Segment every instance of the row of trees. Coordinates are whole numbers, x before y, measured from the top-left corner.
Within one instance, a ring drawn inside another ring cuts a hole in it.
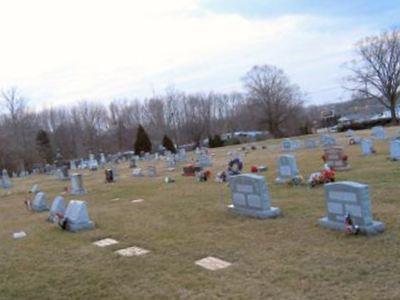
[[[300,129],[310,121],[303,103],[303,96],[297,86],[293,85],[283,71],[273,66],[265,65],[252,68],[243,79],[247,92],[226,94],[216,93],[186,93],[170,89],[163,94],[142,100],[115,100],[107,105],[96,102],[82,101],[71,107],[59,107],[47,109],[37,112],[33,111],[18,89],[12,88],[2,92],[3,109],[0,121],[0,166],[15,170],[30,169],[34,163],[50,162],[58,150],[66,160],[85,156],[90,152],[114,153],[140,147],[157,149],[160,144],[200,144],[203,139],[218,134],[234,132],[240,130],[265,130],[277,137],[302,133]],[[144,128],[150,138],[148,141],[142,139]],[[139,139],[135,139],[138,131]]]
[[[283,70],[271,65],[253,66],[243,77],[244,92],[227,94],[215,93],[186,93],[170,89],[165,94],[142,100],[114,100],[108,105],[95,102],[82,101],[71,107],[57,107],[35,112],[29,107],[28,102],[15,87],[1,92],[0,121],[0,166],[13,170],[30,169],[35,162],[50,162],[57,148],[65,159],[79,158],[91,152],[113,153],[133,149],[135,142],[135,152],[167,143],[172,152],[174,144],[182,145],[190,143],[199,144],[205,138],[215,136],[211,140],[214,146],[220,145],[221,141],[215,138],[224,133],[247,130],[264,130],[277,137],[308,133],[319,117],[318,107],[304,107],[305,97],[298,86],[290,82]],[[392,123],[397,123],[396,108],[400,94],[400,32],[396,28],[376,36],[364,39],[356,45],[357,57],[349,66],[353,76],[347,77],[348,88],[355,93],[380,102],[392,110]],[[146,130],[149,138],[142,138]]]

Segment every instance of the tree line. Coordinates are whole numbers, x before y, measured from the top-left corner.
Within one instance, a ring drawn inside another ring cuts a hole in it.
[[[1,91],[0,122],[0,167],[15,171],[30,170],[35,163],[51,162],[57,151],[66,159],[72,159],[84,157],[91,153],[114,153],[133,149],[135,143],[144,149],[155,149],[168,138],[167,145],[200,144],[203,139],[212,137],[212,144],[220,144],[219,135],[238,131],[255,130],[268,131],[272,137],[281,137],[309,133],[320,118],[318,106],[305,106],[304,102],[306,97],[299,87],[290,80],[283,70],[271,65],[255,66],[242,77],[244,92],[220,93],[208,92],[190,93],[169,89],[164,93],[145,99],[117,99],[106,105],[92,101],[81,101],[70,107],[54,107],[35,112],[16,87]],[[376,36],[365,38],[356,44],[356,58],[348,65],[352,75],[346,78],[347,88],[356,95],[360,95],[381,103],[392,112],[392,124],[397,124],[396,108],[400,95],[400,33],[398,29],[393,29]],[[144,130],[149,139],[137,141],[136,136],[138,129]]]
[[[87,156],[90,152],[95,153],[114,153],[133,149],[136,141],[137,127],[142,126],[150,138],[154,150],[162,143],[166,136],[178,145],[191,144],[199,145],[203,139],[220,134],[249,130],[266,130],[273,136],[278,137],[304,133],[304,129],[310,121],[303,102],[303,96],[299,88],[290,81],[283,71],[273,66],[266,65],[253,67],[243,78],[246,89],[245,93],[186,93],[169,88],[165,93],[146,99],[117,99],[108,104],[86,101],[82,101],[70,107],[54,107],[35,112],[17,88],[4,89],[1,94],[3,102],[0,121],[0,167],[15,170],[30,170],[33,164],[51,162],[57,151],[66,159],[73,159]]]

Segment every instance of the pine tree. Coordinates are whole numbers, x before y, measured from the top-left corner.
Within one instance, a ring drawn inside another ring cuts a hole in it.
[[[220,135],[216,134],[212,139],[211,135],[209,138],[209,147],[211,148],[215,148],[224,146],[224,143],[221,138]]]
[[[143,152],[151,152],[152,146],[151,142],[148,136],[148,135],[142,125],[139,125],[138,128],[136,138],[136,140],[134,144],[134,150],[136,155],[140,155],[142,151]]]
[[[48,134],[45,130],[39,130],[37,134],[36,139],[37,150],[41,159],[45,162],[51,164],[53,161],[53,153]]]
[[[171,139],[166,135],[164,135],[162,142],[162,144],[166,150],[167,150],[173,153],[176,153],[176,149]]]

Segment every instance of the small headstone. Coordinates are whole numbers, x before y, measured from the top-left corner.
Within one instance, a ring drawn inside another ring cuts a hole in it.
[[[373,141],[370,139],[363,139],[361,142],[361,148],[363,155],[368,156],[374,154],[375,152],[373,145]]]
[[[147,176],[150,177],[155,177],[157,175],[156,168],[155,166],[148,166],[146,170]]]
[[[209,270],[213,271],[226,268],[232,265],[231,264],[231,263],[225,261],[218,258],[212,257],[210,256],[199,260],[195,262],[195,264]]]
[[[69,178],[68,170],[67,166],[63,166],[57,169],[57,174],[56,172],[58,180],[68,180]]]
[[[341,171],[350,169],[350,167],[348,163],[347,155],[344,154],[343,148],[335,146],[336,147],[332,147],[324,149],[324,153],[323,158],[325,163],[330,167],[335,169],[336,170]]]
[[[2,188],[8,190],[6,189],[10,189],[12,186],[12,184],[8,174],[7,170],[3,169],[1,178]]]
[[[75,160],[71,160],[70,163],[70,169],[72,170],[76,170],[77,169]]]
[[[310,149],[317,148],[317,141],[314,139],[306,139],[304,142],[304,144],[305,148]]]
[[[94,154],[90,154],[89,157],[89,161],[88,166],[89,164],[89,168],[91,171],[95,171],[98,170],[99,166],[98,162],[97,161],[94,156]]]
[[[382,140],[386,138],[385,129],[381,126],[376,126],[372,128],[372,137],[376,139]]]
[[[232,212],[248,216],[260,218],[271,218],[279,216],[281,212],[279,208],[273,207],[270,206],[270,200],[267,185],[263,176],[252,174],[244,174],[235,176],[229,178],[233,204],[228,207]]]
[[[70,231],[77,231],[86,229],[90,229],[94,228],[94,224],[89,218],[86,201],[72,200],[69,203],[65,213],[64,220],[68,221],[66,229]]]
[[[71,194],[74,195],[84,195],[86,192],[83,186],[83,179],[81,174],[75,173],[71,175]]]
[[[59,221],[60,216],[64,216],[65,212],[65,205],[64,198],[61,196],[57,196],[53,201],[53,202],[50,208],[50,212],[49,214],[48,221],[55,223]]]
[[[132,171],[132,176],[136,177],[140,177],[144,176],[141,168],[134,168]]]
[[[328,135],[321,135],[320,140],[321,145],[324,147],[330,147],[336,145],[336,141],[335,137]]]
[[[384,223],[372,220],[371,204],[368,185],[347,181],[331,183],[324,185],[327,214],[327,217],[322,218],[318,221],[320,225],[326,228],[342,231],[345,231],[345,219],[347,214],[350,215],[355,225],[356,225],[360,228],[360,232],[366,234],[375,234],[383,232],[385,228]]]
[[[292,155],[283,155],[279,157],[278,162],[278,176],[276,179],[276,183],[281,183],[279,184],[291,182],[295,177],[299,175],[299,173],[295,157]]]
[[[131,247],[123,249],[122,249],[115,251],[115,253],[121,256],[129,257],[134,256],[142,256],[150,252],[149,250],[144,249],[137,247]]]
[[[295,150],[295,148],[292,140],[288,139],[284,139],[282,142],[282,150],[285,151],[291,151]]]
[[[31,193],[36,194],[40,191],[38,185],[39,184],[34,184],[30,190]]]
[[[390,159],[397,161],[400,160],[400,140],[396,139],[395,139],[390,142]]]
[[[49,209],[46,196],[44,192],[40,192],[36,194],[32,202],[31,207],[32,211],[39,212],[46,211],[50,210]]]
[[[197,159],[199,166],[203,167],[203,168],[212,166],[212,163],[211,158],[208,154],[204,153],[201,153],[198,157]]]
[[[355,134],[354,130],[350,129],[348,129],[345,134],[345,136],[349,138],[354,136]]]
[[[357,145],[361,143],[362,139],[361,137],[355,135],[349,138],[349,145]]]

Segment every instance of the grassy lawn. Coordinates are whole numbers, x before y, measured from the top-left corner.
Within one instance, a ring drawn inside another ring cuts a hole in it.
[[[37,175],[22,179],[15,179],[12,194],[0,197],[0,299],[268,299],[399,299],[400,295],[400,214],[400,162],[388,161],[389,147],[387,141],[376,141],[377,156],[363,157],[359,145],[348,146],[344,134],[337,134],[349,157],[350,171],[337,173],[337,180],[350,180],[369,184],[374,219],[384,221],[386,232],[375,237],[347,236],[343,233],[323,229],[317,226],[318,219],[325,215],[325,203],[322,186],[310,190],[305,186],[293,187],[273,184],[276,176],[276,161],[280,153],[280,140],[259,142],[269,148],[252,151],[245,157],[245,170],[249,171],[251,165],[267,165],[270,169],[263,174],[268,182],[272,205],[282,208],[283,217],[269,220],[259,220],[233,215],[227,212],[226,206],[231,203],[228,186],[214,182],[198,183],[193,179],[180,176],[181,167],[170,173],[177,181],[166,185],[162,179],[167,174],[164,161],[156,163],[158,176],[154,178],[133,178],[127,164],[118,165],[119,181],[113,184],[104,184],[104,173],[84,171],[84,183],[89,192],[83,197],[67,196],[67,200],[82,199],[87,201],[91,219],[97,224],[94,230],[76,233],[63,232],[58,226],[46,222],[47,213],[29,213],[23,203],[27,190],[36,182],[46,194],[50,203],[70,182],[60,182],[51,176]],[[299,170],[304,177],[322,168],[321,149],[295,151]],[[195,265],[194,261],[207,256],[214,256],[232,263],[228,268],[213,272]],[[228,161],[228,151],[239,146],[215,149],[213,175],[225,167]],[[139,257],[119,257],[113,251],[135,245],[150,250],[149,254]],[[106,236],[118,240],[119,244],[104,248],[95,247],[91,243]],[[11,233],[23,229],[28,236],[20,240],[12,240]],[[137,198],[145,199],[142,203],[130,203]],[[364,131],[360,135],[369,136],[371,131]],[[392,133],[400,128],[391,128]]]

